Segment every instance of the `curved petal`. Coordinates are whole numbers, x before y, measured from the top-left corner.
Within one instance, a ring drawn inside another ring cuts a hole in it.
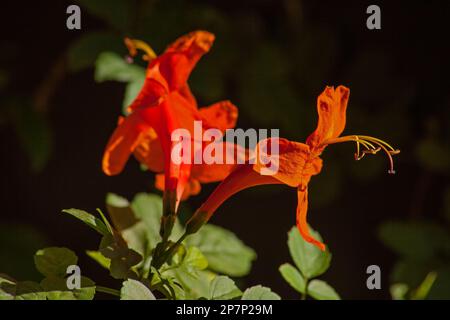
[[[317,156],[312,155],[309,146],[305,144],[291,141],[281,138],[269,138],[258,143],[256,155],[256,161],[253,168],[257,173],[269,175],[283,183],[292,187],[307,186],[312,175],[316,175],[321,171],[322,165],[322,160]],[[276,144],[278,144],[278,151],[276,145]]]
[[[199,111],[202,119],[204,123],[204,127],[209,128],[214,128],[218,129],[223,132],[227,129],[235,127],[238,116],[238,110],[236,106],[226,99],[225,101],[218,102],[207,107],[200,108]]]
[[[119,121],[119,124],[113,133],[105,149],[102,162],[103,171],[108,175],[116,175],[122,171],[130,155],[140,143],[149,129],[151,124],[144,119],[143,114],[146,113],[148,118],[152,119],[155,115],[150,115],[157,111],[153,108],[147,108],[133,113],[129,116]]]
[[[306,143],[312,148],[319,147],[326,139],[336,138],[341,134],[345,127],[346,121],[346,110],[350,92],[350,90],[343,86],[338,86],[335,91],[334,87],[327,87],[317,99],[318,123],[316,130],[308,137]]]
[[[147,131],[146,131],[141,139],[139,145],[135,149],[133,153],[135,157],[138,161],[146,166],[150,171],[155,172],[162,172],[164,169],[164,155],[160,140],[159,140],[155,131],[151,128]]]
[[[191,72],[202,55],[209,51],[214,41],[214,35],[205,31],[195,31],[181,37],[171,44],[162,55],[158,57],[159,69],[162,75],[168,83],[169,89],[171,91],[180,89],[185,85]]]
[[[212,142],[207,145],[211,147],[214,143],[215,154],[214,152],[214,162],[205,163],[205,156],[203,156],[201,164],[193,164],[192,169],[191,176],[202,183],[209,183],[223,180],[240,164],[247,163],[249,155],[249,150],[233,143],[225,142],[219,141],[221,142]]]
[[[307,222],[308,198],[308,188],[301,189],[303,188],[298,188],[298,202],[296,220],[296,224],[298,229],[304,240],[316,246],[323,251],[325,250],[325,244],[315,239],[311,236],[309,232],[309,228]]]
[[[159,81],[152,77],[147,74],[144,84],[136,98],[133,101],[127,108],[127,111],[130,113],[140,108],[151,107],[156,105],[161,97],[167,94],[168,90],[164,84],[162,77],[160,77]]]

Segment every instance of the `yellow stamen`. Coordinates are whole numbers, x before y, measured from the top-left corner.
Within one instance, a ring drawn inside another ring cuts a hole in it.
[[[392,156],[400,153],[400,150],[395,149],[390,145],[386,142],[377,138],[369,136],[359,135],[350,135],[327,140],[322,143],[321,147],[331,144],[353,141],[356,142],[357,150],[355,154],[355,159],[359,160],[363,158],[365,154],[375,154],[382,149],[388,157],[390,164],[390,168],[387,172],[391,174],[395,174],[393,160]],[[362,146],[365,148],[361,153],[360,146]]]
[[[143,60],[148,61],[155,59],[157,56],[153,49],[146,43],[140,40],[125,38],[124,41],[129,51],[131,57],[132,56],[133,57],[137,55],[137,50],[141,50],[145,52],[145,55],[142,56]]]

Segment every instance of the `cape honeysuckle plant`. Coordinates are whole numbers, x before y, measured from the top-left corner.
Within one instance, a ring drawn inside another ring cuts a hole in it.
[[[114,80],[128,82],[124,116],[119,117],[118,125],[106,146],[102,163],[103,171],[108,175],[115,175],[122,171],[131,154],[148,170],[156,173],[156,187],[163,191],[163,196],[141,193],[131,201],[114,194],[108,194],[106,201],[107,217],[98,209],[99,218],[83,210],[69,209],[63,211],[86,223],[101,236],[99,248],[85,252],[108,271],[113,278],[122,281],[121,288],[106,288],[85,277],[89,272],[80,267],[83,275],[76,288],[68,284],[76,281],[66,270],[77,263],[77,256],[70,249],[53,247],[38,251],[35,256],[36,267],[45,278],[40,282],[19,282],[7,276],[0,276],[0,299],[93,299],[97,291],[129,299],[281,299],[267,287],[255,286],[242,292],[232,278],[242,277],[248,274],[256,254],[230,231],[208,223],[215,210],[228,198],[242,189],[262,184],[285,184],[297,189],[298,199],[296,226],[289,233],[288,247],[296,267],[286,263],[280,267],[281,276],[304,298],[325,299],[339,299],[339,295],[324,281],[315,279],[328,269],[332,256],[318,233],[310,229],[307,223],[308,187],[311,178],[322,170],[321,154],[327,146],[342,142],[355,142],[357,149],[355,157],[358,161],[365,155],[384,151],[390,162],[389,173],[394,173],[392,156],[400,152],[380,139],[362,135],[341,136],[345,126],[349,89],[343,86],[326,88],[317,100],[318,122],[316,130],[302,143],[274,137],[260,141],[253,151],[229,142],[216,142],[224,155],[231,151],[235,158],[243,161],[209,164],[192,161],[196,152],[190,153],[189,161],[175,162],[172,157],[175,146],[172,136],[176,130],[183,129],[193,133],[195,121],[200,121],[205,129],[214,128],[222,133],[236,125],[237,109],[230,101],[219,102],[200,109],[186,81],[198,61],[212,46],[214,35],[205,31],[196,31],[179,38],[160,55],[156,54],[150,46],[139,40],[125,39],[129,52],[128,62],[137,55],[138,50],[144,51],[143,59],[148,63],[145,73],[137,66],[129,64],[115,54],[105,53],[98,57],[96,76],[97,81]],[[179,220],[180,202],[200,192],[200,184],[223,181],[184,225]],[[201,153],[213,142],[193,141]],[[264,157],[272,159],[277,165],[270,167]]]

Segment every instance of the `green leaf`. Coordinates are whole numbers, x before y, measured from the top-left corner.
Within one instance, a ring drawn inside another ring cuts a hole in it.
[[[208,260],[209,268],[216,272],[226,274],[235,277],[239,277],[247,275],[250,271],[252,262],[256,257],[256,253],[237,238],[235,234],[230,231],[214,225],[208,224],[200,229],[197,233],[189,237],[186,241],[189,245],[198,247]]]
[[[189,270],[191,269],[202,270],[206,269],[208,266],[208,261],[199,249],[195,247],[189,247],[183,260],[182,264]]]
[[[270,288],[261,286],[262,285],[259,285],[246,289],[242,296],[241,300],[281,300],[281,297],[277,294],[273,292],[272,292]]]
[[[101,32],[92,32],[82,35],[71,44],[68,50],[68,66],[70,71],[75,72],[79,71],[88,67],[94,66],[96,59],[101,52],[108,51],[123,51],[125,48],[122,38],[109,32],[99,31]]]
[[[136,276],[136,273],[132,270],[132,267],[138,265],[142,260],[142,256],[134,250],[128,248],[124,240],[119,236],[106,235],[102,239],[99,250],[102,255],[110,260],[110,273],[113,278],[118,279],[124,279]]]
[[[87,249],[86,254],[106,269],[110,270],[111,260],[105,257],[101,252],[92,250],[88,250]]]
[[[99,56],[96,62],[95,79],[97,82],[110,81],[115,81],[128,83],[125,93],[125,97],[123,102],[124,114],[127,114],[126,109],[134,99],[136,97],[143,85],[145,80],[145,69],[137,65],[129,64],[121,57],[115,53],[109,52],[102,52]]]
[[[176,287],[172,286],[175,291],[176,291],[178,299],[196,299],[208,297],[209,293],[210,283],[214,279],[215,274],[205,271],[208,265],[208,262],[199,249],[195,247],[190,247],[186,249],[183,246],[178,251],[174,256],[172,260],[172,264],[164,266],[161,270],[161,274],[163,278],[168,279],[174,283],[180,284],[184,292],[180,295],[179,291]]]
[[[306,288],[306,284],[305,280],[301,274],[295,267],[288,263],[285,263],[279,267],[279,270],[284,279],[289,283],[289,285],[297,291],[301,293],[305,293]]]
[[[288,245],[290,253],[296,265],[300,270],[305,278],[310,279],[318,276],[324,273],[329,267],[331,259],[331,254],[328,250],[322,251],[312,244],[305,241],[301,236],[297,228],[293,227],[288,234]],[[321,241],[323,241],[319,233],[310,228],[311,236]]]
[[[118,195],[112,193],[108,193],[106,199],[106,205],[108,212],[110,216],[115,229],[120,232],[131,227],[136,224],[140,220],[137,220],[128,200]]]
[[[16,282],[16,281],[6,276],[7,275],[0,274],[0,300],[46,300],[46,294],[40,286],[39,284],[31,281]]]
[[[46,276],[60,276],[64,277],[66,275],[67,267],[71,265],[77,265],[78,259],[74,252],[66,248],[58,247],[50,247],[37,251],[34,257],[34,260],[36,267],[40,273]]]
[[[162,198],[156,194],[138,193],[133,199],[131,205],[133,211],[138,219],[142,220],[146,229],[150,248],[154,248],[158,242],[160,242],[161,238],[159,234],[160,225],[162,213]],[[171,241],[177,241],[184,231],[178,220],[176,220],[170,239]]]
[[[428,222],[412,222],[390,221],[381,225],[379,232],[379,236],[385,245],[400,255],[409,259],[420,260],[428,260],[437,255],[442,251],[448,250],[450,239],[444,228],[436,224]]]
[[[104,235],[110,234],[110,233],[106,225],[101,220],[89,213],[85,211],[79,209],[75,209],[73,208],[71,209],[66,209],[62,210],[62,212],[67,213],[82,221],[83,222],[101,234]]]
[[[309,295],[317,300],[340,300],[339,296],[333,288],[324,281],[320,280],[313,280],[309,282],[307,292]]]
[[[226,276],[216,276],[210,285],[209,294],[207,298],[211,300],[230,300],[238,297],[242,295],[241,290],[235,285],[234,281]]]
[[[81,276],[80,283],[80,289],[76,289],[70,290],[67,286],[67,281],[65,278],[53,276],[49,276],[41,281],[41,286],[46,292],[48,300],[92,300],[95,295],[95,283],[87,277]]]
[[[156,299],[152,292],[142,283],[138,281],[131,279],[127,279],[129,280],[124,281],[120,293],[120,299],[123,300],[156,300]]]

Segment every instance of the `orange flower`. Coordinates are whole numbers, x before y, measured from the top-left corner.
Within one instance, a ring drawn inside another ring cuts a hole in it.
[[[357,148],[355,157],[358,161],[367,153],[374,154],[381,150],[386,153],[390,161],[390,168],[389,173],[394,173],[392,155],[399,153],[384,141],[368,136],[353,135],[340,137],[346,123],[346,110],[349,97],[349,89],[340,85],[336,90],[332,87],[327,87],[317,100],[317,107],[319,118],[316,130],[307,138],[306,143],[295,142],[280,138],[271,138],[260,142],[257,147],[256,158],[253,164],[247,163],[238,167],[219,185],[207,200],[187,223],[187,234],[196,232],[212,215],[215,211],[224,201],[237,192],[249,187],[266,184],[284,184],[297,188],[298,200],[296,219],[297,228],[305,240],[315,245],[322,250],[325,250],[325,245],[310,235],[307,222],[308,194],[308,185],[312,176],[320,173],[322,166],[321,154],[328,145],[341,142],[352,141],[356,142]],[[277,163],[276,169],[269,174],[262,170],[267,170],[269,166],[261,161],[262,155],[274,155]],[[279,147],[278,154],[271,154],[272,143],[278,143]]]
[[[198,193],[200,187],[199,182],[221,181],[233,168],[229,166],[219,166],[206,172],[204,165],[191,165],[192,162],[176,164],[171,160],[171,151],[174,144],[171,140],[171,135],[174,130],[183,128],[193,132],[195,120],[202,121],[204,126],[218,128],[223,131],[228,128],[234,127],[237,119],[237,109],[230,101],[222,101],[205,108],[198,109],[196,99],[192,94],[187,83],[189,75],[202,55],[208,52],[214,40],[214,35],[204,31],[196,31],[181,37],[168,47],[163,54],[157,57],[149,46],[142,41],[126,39],[125,41],[132,56],[137,55],[137,49],[143,50],[146,54],[143,59],[149,60],[144,84],[139,94],[127,109],[130,114],[125,118],[121,118],[105,149],[102,165],[104,172],[108,175],[114,175],[121,172],[131,153],[152,171],[165,173],[164,184],[159,176],[156,180],[158,187],[164,187],[166,192],[175,194],[175,202],[172,210],[176,211],[179,201],[190,194]]]

